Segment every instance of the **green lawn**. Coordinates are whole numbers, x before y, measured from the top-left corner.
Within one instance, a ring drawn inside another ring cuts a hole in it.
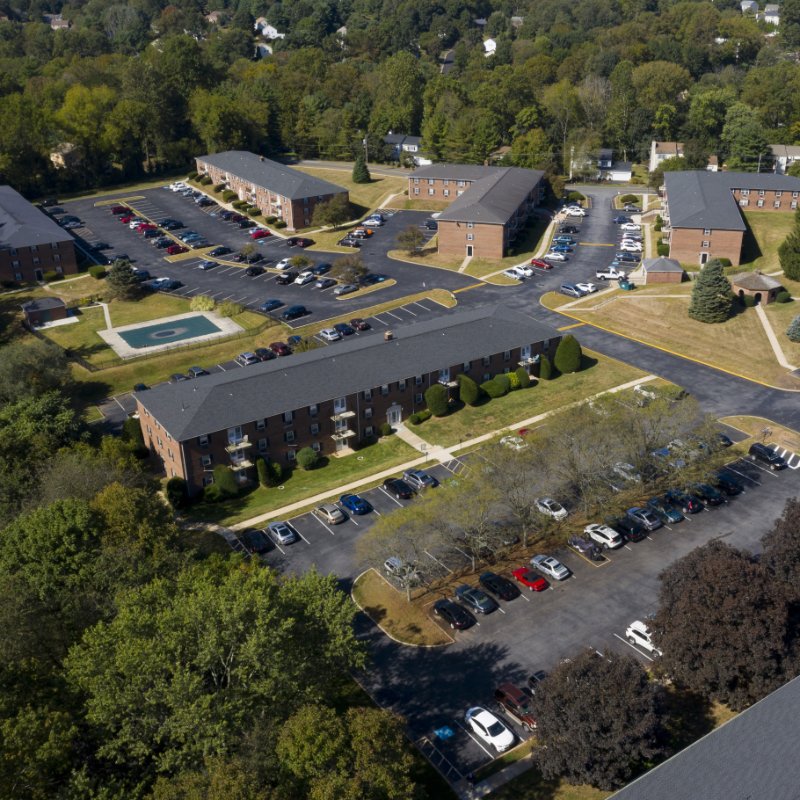
[[[602,800],[609,797],[609,793],[585,785],[581,786],[573,786],[558,779],[545,779],[535,767],[491,794],[492,800],[548,800]]]
[[[366,184],[357,184],[352,181],[351,169],[338,169],[297,166],[296,169],[347,189],[349,193],[351,203],[356,207],[359,216],[378,206],[380,202],[390,195],[403,191],[407,186],[407,178],[403,176],[392,176],[374,175],[370,183]]]
[[[743,213],[748,229],[745,234],[740,268],[736,268],[730,271],[754,269],[769,272],[780,270],[777,249],[794,226],[795,218],[794,212],[749,211]]]
[[[765,306],[765,311],[787,360],[795,366],[800,367],[800,342],[792,342],[786,335],[786,331],[793,319],[800,314],[800,302],[794,301],[784,304],[773,303]]]
[[[295,470],[285,482],[283,489],[258,487],[241,497],[219,504],[198,504],[190,510],[189,516],[195,519],[208,520],[230,525],[296,502],[323,492],[332,491],[340,486],[419,457],[419,453],[396,437],[392,436],[380,440],[375,444],[356,453],[339,458],[333,457],[327,459],[326,465],[311,471]]]
[[[408,426],[419,435],[432,443],[448,446],[479,436],[489,431],[498,430],[539,414],[560,408],[623,383],[642,377],[647,373],[623,363],[585,350],[586,367],[580,372],[569,375],[563,375],[552,381],[541,381],[527,389],[514,391],[502,398],[494,399],[476,407],[466,406],[443,418],[432,418],[417,426]]]

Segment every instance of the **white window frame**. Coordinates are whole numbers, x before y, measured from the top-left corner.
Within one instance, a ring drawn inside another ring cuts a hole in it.
[[[202,447],[205,447],[209,445],[209,436],[207,435],[202,435],[198,437],[198,445]]]

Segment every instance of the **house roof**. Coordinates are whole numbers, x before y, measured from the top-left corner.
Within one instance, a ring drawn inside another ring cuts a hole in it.
[[[416,169],[411,177],[422,179],[441,179],[475,181],[494,173],[501,168],[495,167],[489,167],[480,165],[460,164],[436,163],[421,169]]]
[[[330,182],[312,176],[287,166],[247,151],[225,151],[225,152],[200,156],[195,160],[212,165],[289,199],[301,199],[308,197],[345,193],[346,189]]]
[[[600,160],[609,160],[613,159],[613,149],[609,148],[601,148],[598,153]]]
[[[541,180],[544,174],[542,171],[510,167],[479,167],[483,172],[482,177],[478,177],[439,217],[439,221],[477,222],[493,224],[505,224],[511,218],[528,195]],[[466,179],[462,173],[458,179]]]
[[[288,359],[277,359],[188,382],[161,385],[135,395],[140,403],[176,440],[180,441],[336,398],[518,347],[559,336],[555,330],[525,314],[499,305],[492,305],[452,313],[399,329],[390,342],[377,335],[354,337],[331,346],[293,355]]]
[[[682,171],[665,173],[664,178],[669,209],[670,225],[674,228],[701,228],[744,231],[746,227],[732,192],[737,189],[758,190],[800,191],[800,179],[771,173],[714,172],[703,171]]]
[[[684,144],[679,142],[665,142],[655,141],[655,153],[658,154],[680,156],[684,150]]]
[[[72,236],[47,215],[30,203],[11,187],[7,186],[0,186],[0,249],[25,247],[56,242],[73,241]]]
[[[26,302],[22,306],[22,310],[26,313],[67,307],[63,299],[55,297],[43,297]]]
[[[782,287],[782,283],[758,271],[755,272],[743,272],[731,277],[731,283],[736,287],[752,291],[767,291]]]
[[[771,152],[775,158],[796,158],[800,157],[800,146],[777,144],[774,145],[770,145]]]
[[[743,800],[747,798],[762,798],[772,800],[796,800],[800,783],[800,761],[797,757],[797,720],[800,715],[800,678],[795,678],[723,725],[653,769],[612,796],[613,800],[685,800],[692,798],[707,800]]]
[[[613,163],[609,170],[611,172],[632,172],[632,162],[617,161]]]
[[[780,6],[777,4],[766,4],[764,7],[764,14],[778,14],[780,10]]]
[[[679,273],[683,274],[684,271],[680,264],[677,260],[661,256],[662,257],[644,259],[642,263],[642,267],[645,272],[664,273]]]

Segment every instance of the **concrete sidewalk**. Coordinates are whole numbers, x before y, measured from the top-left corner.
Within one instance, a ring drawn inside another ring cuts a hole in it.
[[[379,483],[386,478],[394,476],[404,471],[433,463],[444,464],[456,459],[456,451],[465,452],[502,434],[523,427],[530,427],[554,414],[591,401],[605,394],[613,394],[656,379],[652,374],[623,384],[563,406],[514,423],[506,427],[491,431],[458,444],[445,447],[429,443],[403,424],[397,426],[397,435],[417,450],[426,454],[419,458],[403,463],[335,488],[326,490],[317,494],[230,526],[234,531],[257,526],[272,519],[290,517],[300,510],[332,499],[342,494]]]
[[[793,371],[798,368],[788,362],[762,305],[760,303],[754,307],[766,334],[774,353],[776,359],[780,365],[788,370]]]

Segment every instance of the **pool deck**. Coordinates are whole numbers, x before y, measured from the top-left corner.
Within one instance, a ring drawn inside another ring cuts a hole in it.
[[[178,315],[151,320],[144,322],[98,331],[99,335],[115,352],[121,359],[130,359],[180,348],[190,344],[205,342],[243,332],[243,328],[229,318],[220,316],[212,312],[191,312]],[[120,336],[120,332],[126,332],[156,326],[176,323],[182,320],[199,316],[205,317],[219,329],[214,332],[197,336],[188,337],[177,341],[173,341],[136,348],[132,347]]]

